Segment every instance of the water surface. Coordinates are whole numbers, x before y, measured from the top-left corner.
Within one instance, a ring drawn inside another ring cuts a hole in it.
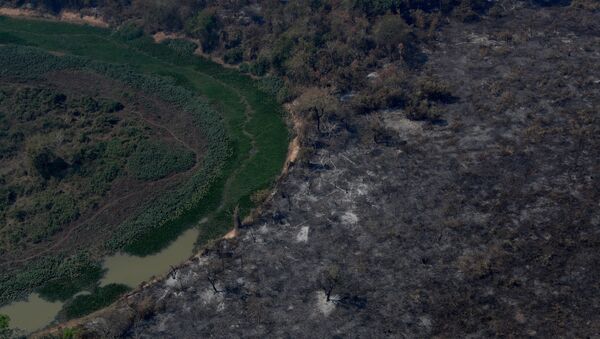
[[[19,328],[29,333],[42,328],[50,323],[61,309],[63,304],[62,302],[50,302],[43,299],[36,293],[32,293],[26,301],[15,302],[7,306],[0,308],[0,314],[4,314],[10,316],[10,324],[11,328]]]
[[[165,273],[169,271],[171,265],[175,265],[187,259],[191,256],[194,244],[199,234],[198,228],[191,228],[183,233],[170,245],[159,253],[142,257],[134,256],[122,253],[105,258],[103,266],[107,271],[105,275],[101,280],[101,286],[113,283],[125,284],[133,288],[137,287],[141,282],[146,281],[151,277]]]
[[[198,228],[191,228],[183,233],[167,247],[158,253],[143,257],[138,257],[120,253],[106,258],[102,266],[107,270],[105,275],[100,282],[101,286],[113,283],[125,284],[135,289],[142,281],[147,281],[152,277],[167,273],[172,265],[180,263],[189,258],[192,254],[195,242],[199,234]],[[26,301],[15,302],[4,307],[0,308],[0,314],[9,315],[11,328],[20,329],[28,333],[41,329],[53,321],[63,306],[63,302],[49,302],[43,299],[36,293],[32,293]],[[76,295],[87,294],[90,292],[82,291]]]

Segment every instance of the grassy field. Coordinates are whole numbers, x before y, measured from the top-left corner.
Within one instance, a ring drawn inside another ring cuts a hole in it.
[[[103,250],[95,253],[107,253],[124,249],[133,254],[143,255],[158,251],[165,246],[186,228],[196,225],[201,228],[202,242],[220,235],[231,227],[231,212],[238,204],[243,214],[248,213],[254,206],[250,198],[253,193],[270,186],[280,171],[286,155],[288,133],[282,118],[282,110],[275,98],[259,89],[255,81],[232,70],[226,70],[213,63],[190,55],[164,44],[154,44],[150,38],[142,36],[132,38],[129,34],[96,28],[44,21],[20,20],[0,17],[0,45],[28,46],[50,52],[63,58],[74,56],[101,63],[93,66],[106,73],[114,72],[102,64],[127,65],[122,69],[160,77],[170,84],[184,88],[207,99],[214,112],[218,112],[225,128],[230,149],[218,174],[211,179],[205,191],[196,192],[196,187],[189,187],[195,198],[178,206],[177,213],[162,216],[161,222],[153,223],[150,228],[144,222],[153,218],[150,211],[133,221],[125,222],[119,231],[102,246]],[[9,289],[24,293],[38,287],[42,281],[55,281],[58,287],[72,266],[59,264],[64,258],[59,252],[32,260],[9,277],[0,277],[0,289]],[[23,294],[11,293],[2,295],[1,303]],[[123,78],[135,76],[125,72],[115,76]],[[208,221],[199,225],[197,221],[206,217]],[[136,227],[144,223],[144,228]],[[179,197],[188,197],[182,193]]]

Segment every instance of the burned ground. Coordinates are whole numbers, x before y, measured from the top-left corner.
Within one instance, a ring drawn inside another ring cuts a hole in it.
[[[304,165],[297,164],[280,183],[260,220],[244,228],[237,239],[217,242],[205,252],[173,271],[168,277],[131,294],[112,307],[84,320],[79,327],[90,335],[144,337],[487,337],[491,336],[588,337],[600,334],[600,277],[597,269],[600,219],[599,208],[600,133],[600,49],[600,14],[576,9],[550,7],[542,9],[517,9],[470,24],[451,21],[425,49],[428,61],[418,76],[434,76],[446,82],[456,100],[449,103],[431,102],[436,111],[436,122],[409,120],[404,110],[380,112],[363,120],[379,120],[397,142],[381,144],[352,141],[342,147],[325,138]]]

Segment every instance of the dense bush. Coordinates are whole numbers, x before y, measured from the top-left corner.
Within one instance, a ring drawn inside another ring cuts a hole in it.
[[[10,323],[10,319],[8,316],[0,314],[0,338],[9,338],[12,336],[12,332],[9,327]]]
[[[0,235],[0,249],[18,248],[29,242],[40,242],[61,230],[91,208],[109,189],[113,180],[122,173],[127,158],[131,152],[121,152],[117,154],[108,145],[121,142],[125,137],[118,136],[120,130],[114,127],[120,120],[116,113],[125,108],[120,102],[108,99],[73,95],[69,97],[53,89],[42,81],[36,81],[36,86],[30,85],[4,83],[1,87],[3,105],[0,109],[0,119],[3,123],[0,132],[3,136],[0,142],[2,166],[6,168],[21,168],[22,171],[9,170],[2,178],[4,186],[0,195],[1,224],[6,225]],[[135,144],[140,135],[128,135],[126,145]],[[128,124],[136,122],[129,120]]]
[[[83,289],[94,285],[101,277],[103,272],[99,265],[93,264],[95,265],[83,265],[70,276],[63,276],[45,283],[43,287],[37,291],[43,299],[53,302],[56,301],[65,301]]]
[[[191,36],[200,40],[204,51],[209,52],[216,48],[219,42],[219,37],[218,33],[219,25],[218,19],[213,10],[206,9],[201,11],[187,21],[185,28],[186,32]]]
[[[133,23],[129,23],[120,27],[115,33],[116,34],[121,38],[125,40],[133,40],[141,37],[144,33],[143,29]]]
[[[193,55],[198,47],[194,42],[188,40],[180,39],[166,39],[163,43],[181,55],[188,56]]]
[[[258,76],[262,76],[266,74],[269,70],[270,64],[269,60],[265,57],[261,58],[260,58],[254,62],[249,66],[249,72],[254,75]]]
[[[45,210],[46,220],[46,224],[41,227],[39,231],[33,234],[34,241],[40,241],[58,232],[62,227],[70,222],[75,220],[79,217],[80,211],[76,200],[74,196],[68,193],[61,193],[57,195],[43,194],[33,201],[36,209]]]
[[[41,257],[36,260],[29,263],[27,271],[12,272],[12,274],[7,273],[11,271],[4,271],[0,276],[0,304],[20,297],[24,297],[27,290],[37,288],[47,283],[66,281],[73,279],[77,280],[86,281],[86,275],[93,271],[91,267],[97,267],[98,263],[92,260],[88,253],[82,252],[76,255],[67,257],[58,255],[52,256]],[[45,291],[46,295],[52,298],[60,299],[60,293],[51,289]]]
[[[57,177],[59,178],[65,175],[66,171],[69,167],[69,164],[63,159],[55,155],[52,150],[45,147],[38,150],[33,151],[29,154],[33,167],[41,177],[45,179],[49,179],[51,177]]]
[[[238,64],[243,61],[243,50],[239,49],[240,48],[236,48],[228,51],[223,55],[223,59],[225,63],[232,64]]]
[[[256,83],[258,88],[262,91],[271,95],[276,98],[281,103],[288,101],[291,97],[290,91],[288,87],[282,79],[277,77],[268,77],[263,77]]]
[[[195,154],[186,149],[170,147],[163,143],[145,140],[139,144],[130,158],[127,166],[129,172],[133,174],[137,179],[144,180],[154,180],[166,177],[170,174],[184,171],[192,167],[195,162]]]
[[[79,295],[65,305],[62,311],[67,319],[77,318],[107,306],[116,300],[121,295],[130,290],[128,286],[117,284],[110,284],[103,287],[98,287],[89,294]]]

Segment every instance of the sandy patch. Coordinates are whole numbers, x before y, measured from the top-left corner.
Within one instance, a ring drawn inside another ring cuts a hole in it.
[[[316,306],[319,312],[323,314],[325,316],[327,316],[333,312],[335,308],[335,305],[331,300],[336,300],[334,299],[338,296],[331,296],[330,300],[331,301],[327,301],[327,297],[326,293],[322,291],[318,291],[316,294]]]
[[[84,15],[75,12],[67,11],[62,11],[59,15],[59,20],[61,21],[82,24],[87,24],[91,26],[106,28],[109,27],[109,24],[101,18],[96,16]]]
[[[0,8],[0,15],[15,17],[23,16],[30,17],[36,16],[40,14],[32,10],[27,9],[13,8]]]
[[[173,39],[186,39],[183,35],[175,33],[167,33],[161,31],[154,34],[153,37],[154,42],[159,43],[161,43],[166,40]]]
[[[406,118],[404,112],[400,111],[390,111],[384,112],[382,114],[383,121],[386,127],[390,128],[398,132],[402,135],[405,136],[421,134],[423,132],[422,123],[410,120]]]
[[[100,17],[88,15],[84,15],[71,11],[63,11],[57,16],[40,12],[32,9],[16,8],[8,8],[2,7],[0,10],[0,15],[12,17],[42,18],[46,19],[79,24],[86,24],[92,26],[106,28],[110,25]]]
[[[223,236],[223,239],[232,239],[237,237],[238,235],[238,231],[235,229],[233,229]]]

